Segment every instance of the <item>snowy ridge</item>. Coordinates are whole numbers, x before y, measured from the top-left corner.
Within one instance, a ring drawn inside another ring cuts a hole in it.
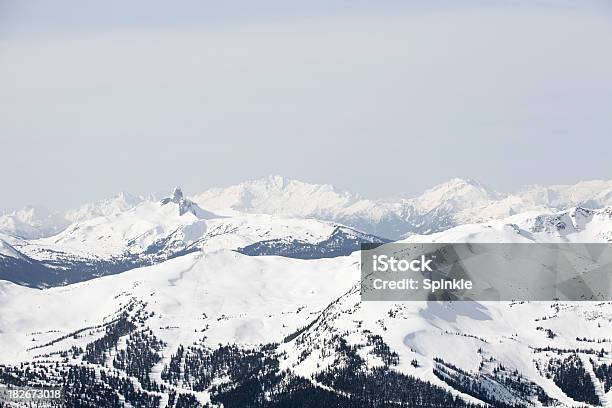
[[[466,401],[491,403],[495,406],[529,405],[534,406],[609,406],[610,392],[604,377],[597,377],[596,368],[612,365],[612,338],[610,334],[612,302],[557,303],[553,302],[468,302],[448,303],[426,302],[361,302],[359,294],[359,254],[323,259],[302,260],[275,256],[247,256],[219,247],[208,251],[189,254],[159,264],[68,286],[41,291],[0,282],[0,300],[5,312],[0,320],[0,362],[11,365],[23,361],[40,362],[59,359],[65,350],[84,349],[106,332],[96,328],[116,319],[125,305],[135,308],[131,318],[162,345],[159,369],[170,370],[170,362],[181,346],[213,351],[221,344],[230,344],[241,350],[255,349],[261,344],[273,344],[281,368],[300,378],[312,378],[324,389],[336,391],[326,375],[344,368],[374,373],[378,370],[389,370],[387,376],[404,375],[427,381]],[[524,214],[485,224],[466,225],[428,236],[412,236],[409,240],[473,242],[559,241],[576,239],[582,233],[594,238],[601,236],[595,224],[610,223],[610,210],[588,211],[577,209],[552,215]],[[564,384],[563,377],[550,377],[572,363],[588,376],[592,388],[574,396]],[[159,382],[168,386],[179,386],[188,393],[191,388],[165,375],[156,377]],[[207,387],[203,393],[194,393],[202,402],[214,400],[216,391]],[[70,353],[70,364],[77,364],[90,354],[76,351]],[[475,379],[486,388],[470,388],[468,379]],[[45,308],[30,314],[31,305],[44,304]],[[236,231],[231,228],[220,234],[226,239]],[[112,366],[101,364],[100,369],[111,370]],[[573,224],[563,226],[555,220]]]
[[[101,276],[123,272],[138,267],[150,265],[192,252],[224,249],[237,250],[247,248],[251,256],[268,253],[264,248],[267,243],[280,242],[291,243],[283,246],[285,253],[301,251],[302,255],[312,257],[345,255],[357,249],[362,242],[383,242],[379,238],[344,227],[332,222],[268,215],[238,215],[231,217],[221,217],[203,209],[192,201],[184,197],[180,189],[175,189],[171,195],[159,201],[143,201],[127,210],[74,223],[60,233],[50,237],[33,240],[14,240],[15,249],[40,265],[41,270],[35,275],[28,274],[26,279],[15,273],[15,264],[0,266],[0,278],[35,287],[44,287],[68,284]],[[24,263],[23,269],[30,266]]]
[[[22,259],[23,258],[22,254],[18,252],[18,251],[5,241],[1,239],[0,240],[0,257],[10,257],[18,259]]]
[[[340,223],[373,234],[387,238],[394,239],[412,234],[425,234],[442,231],[453,226],[502,218],[529,211],[554,212],[577,206],[594,209],[612,205],[612,181],[584,181],[573,185],[529,186],[513,193],[495,192],[472,180],[453,179],[432,188],[417,197],[365,199],[356,194],[339,190],[332,186],[307,183],[278,176],[277,175],[224,188],[213,188],[185,200],[220,215],[253,214],[281,215],[292,218],[314,218]],[[60,232],[73,223],[127,211],[143,202],[156,200],[122,193],[110,199],[98,201],[64,213],[51,213],[39,207],[31,207],[0,216],[0,232],[29,239],[52,236]]]
[[[606,204],[608,182],[591,182],[569,187],[530,188],[521,197],[494,193],[474,182],[457,179],[426,192],[420,199],[402,199],[377,203],[323,188],[272,178],[227,193],[217,191],[206,199],[185,197],[179,188],[162,200],[143,200],[126,208],[74,222],[58,234],[38,239],[23,239],[0,234],[0,381],[77,385],[67,373],[77,372],[79,395],[68,394],[72,402],[95,396],[118,406],[182,406],[177,397],[217,407],[243,406],[249,401],[266,401],[258,406],[300,406],[306,397],[317,406],[418,406],[423,400],[436,407],[474,408],[469,403],[499,407],[612,407],[612,302],[361,302],[359,254],[351,252],[363,242],[380,242],[385,240],[344,223],[306,216],[311,211],[356,220],[379,229],[386,222],[409,222],[428,234],[407,233],[405,242],[612,242],[612,206]],[[302,213],[293,200],[306,195],[312,200]],[[276,207],[284,208],[286,215],[270,214]],[[337,198],[330,203],[317,197],[331,195]],[[106,396],[98,386],[117,391]],[[472,218],[481,221],[454,225]],[[87,400],[95,406],[101,400]]]
[[[377,235],[392,239],[413,234],[425,234],[442,231],[457,225],[503,218],[528,211],[553,212],[577,206],[596,209],[612,204],[612,181],[597,181],[581,182],[574,185],[562,185],[546,187],[532,186],[511,194],[492,191],[473,180],[453,179],[437,186],[414,198],[384,199],[371,200],[361,198],[355,194],[340,191],[331,186],[305,183],[274,176],[268,178],[244,183],[223,189],[212,189],[202,194],[194,196],[193,200],[208,208],[227,213],[239,212],[273,214],[284,214],[294,217],[323,219],[338,222]]]
[[[309,214],[315,214],[332,213],[357,201],[358,197],[350,193],[339,191],[330,185],[319,185],[306,183],[295,180],[288,180],[280,176],[270,176],[270,177],[250,182],[244,182],[232,187],[211,189],[201,194],[194,196],[193,200],[212,210],[233,210],[241,212],[272,214],[292,216],[305,216]]]
[[[7,214],[0,216],[0,232],[24,238],[36,238],[53,235],[59,232],[69,225],[69,221],[58,214],[52,213],[42,207],[36,206],[28,206],[23,209]]]
[[[72,223],[79,222],[102,216],[106,216],[121,212],[127,211],[143,201],[144,198],[135,196],[125,193],[121,193],[112,198],[86,204],[76,209],[66,211],[65,213],[55,212],[51,212],[43,207],[39,206],[28,206],[21,210],[15,211],[11,213],[0,215],[0,232],[27,239],[33,239],[51,236],[56,234],[62,231]]]
[[[111,198],[86,204],[76,209],[67,211],[64,216],[70,223],[85,221],[93,218],[110,215],[126,211],[146,200],[142,197],[132,195],[128,193],[122,192]]]

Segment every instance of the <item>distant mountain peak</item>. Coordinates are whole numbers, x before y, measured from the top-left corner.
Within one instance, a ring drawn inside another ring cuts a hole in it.
[[[47,236],[55,234],[64,229],[70,223],[59,214],[51,212],[45,207],[29,205],[20,210],[0,216],[0,231],[10,235],[28,238],[38,238],[42,236]]]
[[[488,204],[493,201],[502,198],[503,195],[488,189],[478,182],[470,179],[454,178],[425,191],[421,196],[414,199],[416,204],[427,211],[431,211],[439,207],[447,208],[453,211],[459,211],[467,208],[476,207]]]
[[[492,191],[490,190],[481,183],[475,180],[467,178],[452,178],[447,181],[434,186],[426,191],[429,192],[440,190],[446,190],[455,191],[463,189],[476,189],[492,193]]]
[[[283,176],[277,175],[269,175],[265,180],[269,183],[274,185],[279,188],[283,188],[287,184],[287,180]]]
[[[200,208],[196,203],[185,197],[183,193],[181,188],[177,186],[174,189],[171,196],[163,198],[160,202],[161,205],[164,206],[172,203],[177,205],[179,210],[179,215],[182,216],[185,214],[190,213],[199,218],[213,218],[216,216],[211,213]]]
[[[181,216],[188,212],[195,214],[196,211],[194,207],[198,206],[190,200],[185,198],[182,191],[180,187],[175,187],[171,195],[162,199],[159,203],[163,206],[172,203],[177,204],[179,208],[179,213]]]
[[[178,185],[177,187],[175,187],[173,191],[172,196],[174,200],[179,200],[183,199],[184,196],[182,190]]]
[[[143,198],[124,191],[120,191],[122,192],[117,193],[115,197],[114,198],[118,200],[120,200],[126,203],[131,205],[135,205],[143,201]]]

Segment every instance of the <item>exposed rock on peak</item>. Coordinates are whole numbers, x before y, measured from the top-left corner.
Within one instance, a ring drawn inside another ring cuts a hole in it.
[[[176,199],[183,199],[183,193],[180,187],[177,186],[173,191],[173,197]]]
[[[198,218],[206,219],[204,218],[213,218],[217,217],[214,214],[204,210],[195,203],[187,198],[185,198],[183,193],[180,187],[175,187],[171,196],[163,198],[159,203],[163,206],[172,203],[177,205],[179,210],[179,215],[183,215],[187,213],[191,213]]]

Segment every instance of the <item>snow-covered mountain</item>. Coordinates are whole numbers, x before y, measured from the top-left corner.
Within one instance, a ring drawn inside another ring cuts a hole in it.
[[[417,197],[373,200],[360,198],[357,194],[340,191],[329,185],[316,185],[275,176],[242,184],[222,189],[212,189],[192,198],[204,207],[223,213],[235,211],[245,213],[283,214],[291,217],[312,218],[334,221],[377,235],[393,239],[414,234],[427,234],[441,231],[457,225],[502,218],[527,211],[554,212],[577,206],[595,209],[612,204],[612,181],[595,181],[583,182],[573,185],[562,185],[546,187],[535,186],[527,187],[515,193],[501,193],[493,191],[472,180],[454,179],[434,187]]]
[[[612,242],[612,212],[608,182],[580,183],[574,186],[531,187],[512,195],[493,192],[473,181],[453,180],[430,190],[419,197],[393,200],[367,200],[329,187],[271,178],[187,198],[179,188],[160,200],[124,198],[111,204],[91,207],[62,230],[47,237],[28,239],[0,232],[0,385],[64,385],[67,405],[167,407],[290,407],[294,406],[381,407],[612,407],[612,302],[362,302],[360,295],[359,244],[387,241],[354,226],[393,230],[407,242]]]
[[[554,212],[577,206],[594,209],[612,205],[612,181],[585,181],[574,185],[530,186],[513,193],[495,192],[472,180],[453,179],[432,188],[417,197],[366,199],[352,193],[339,190],[330,185],[311,184],[278,176],[277,175],[224,188],[213,188],[189,198],[183,197],[202,208],[220,215],[255,214],[281,215],[290,218],[313,218],[339,223],[372,234],[391,239],[395,239],[413,234],[426,234],[443,231],[453,226],[502,218],[527,211]],[[31,207],[0,216],[0,232],[27,239],[48,237],[63,231],[71,224],[127,211],[146,201],[156,202],[157,200],[122,193],[112,198],[84,205],[80,208],[62,213],[51,213],[39,207]]]
[[[473,182],[456,179],[426,192],[421,197],[410,199],[384,199],[376,200],[364,199],[355,194],[338,190],[330,185],[317,185],[294,180],[288,180],[278,175],[222,189],[212,189],[192,198],[204,207],[227,213],[237,212],[246,213],[281,214],[291,217],[314,218],[338,222],[376,235],[394,238],[410,233],[442,230],[451,226],[450,214],[468,206],[469,199],[479,202],[489,202],[492,198],[487,190]]]
[[[27,239],[53,235],[61,231],[69,225],[69,221],[59,214],[50,212],[43,207],[37,206],[28,206],[20,210],[8,214],[0,215],[0,232],[2,232]]]
[[[408,237],[405,241],[412,242],[478,242],[482,243],[511,242],[571,242],[580,243],[603,242],[612,242],[612,205],[601,209],[593,210],[581,207],[576,207],[555,213],[548,213],[528,212],[515,215],[502,219],[472,224],[461,225],[442,232],[428,235],[416,235]]]
[[[28,206],[23,209],[6,214],[0,214],[0,232],[27,239],[33,239],[51,236],[61,232],[71,224],[75,222],[83,221],[97,217],[110,215],[116,213],[125,211],[142,202],[144,198],[135,196],[125,193],[121,193],[116,196],[108,199],[86,204],[76,209],[69,210],[63,213],[59,212],[52,212],[41,206]]]
[[[91,203],[86,204],[78,208],[66,211],[63,217],[71,223],[85,221],[93,218],[110,215],[126,211],[146,200],[146,198],[140,196],[136,196],[125,192],[121,192],[115,196],[108,199],[101,200]]]
[[[204,209],[184,196],[180,189],[176,188],[171,195],[159,201],[143,201],[126,210],[75,222],[58,234],[45,238],[26,240],[5,236],[7,248],[22,256],[0,266],[0,278],[35,287],[44,287],[68,284],[97,277],[121,272],[141,266],[154,264],[195,251],[223,249],[241,251],[250,255],[277,254],[305,258],[345,255],[359,249],[360,243],[385,242],[385,240],[332,222],[270,215],[237,214],[232,217],[220,216]],[[16,270],[32,269],[32,262],[36,264],[36,274],[16,273]],[[21,262],[24,268],[15,266]]]
[[[401,406],[465,407],[471,403],[502,407],[536,406],[589,407],[612,406],[612,302],[362,302],[359,293],[359,254],[303,260],[284,256],[250,256],[225,248],[231,243],[293,230],[300,239],[324,237],[320,224],[287,224],[286,218],[263,218],[260,214],[253,219],[239,218],[230,224],[216,224],[223,242],[150,266],[63,287],[39,290],[0,281],[0,300],[3,312],[0,322],[0,380],[68,384],[70,399],[115,398],[112,394],[93,394],[96,387],[112,387],[133,405],[163,406],[176,404],[179,397],[197,403],[237,407],[256,400],[255,406],[296,406],[308,401],[315,406]],[[612,225],[612,209],[588,210],[579,207],[552,215],[519,214],[497,221],[456,227],[436,234],[408,237],[409,242],[520,242],[607,241]],[[20,362],[29,361],[27,373]]]
[[[36,265],[36,274],[15,273],[19,259],[15,258],[0,268],[0,277],[24,284],[44,287],[64,284],[153,264],[194,251],[213,248],[233,249],[248,254],[272,254],[307,258],[347,254],[357,249],[362,242],[385,242],[387,237],[395,238],[434,234],[456,226],[500,220],[513,215],[532,214],[542,224],[537,228],[551,228],[551,223],[556,222],[567,226],[566,233],[572,230],[576,211],[588,215],[578,217],[592,229],[601,228],[597,236],[574,234],[579,239],[610,240],[609,227],[596,208],[606,204],[612,196],[612,182],[584,182],[572,186],[530,187],[514,195],[492,192],[474,181],[455,179],[427,191],[417,198],[392,200],[367,200],[346,192],[340,192],[328,185],[314,185],[278,177],[270,177],[224,189],[215,189],[188,199],[179,188],[160,201],[124,194],[70,211],[60,217],[33,209],[14,213],[1,219],[5,226],[4,240],[27,261],[25,267],[31,269]],[[543,222],[546,217],[553,217],[556,221]],[[49,235],[37,239],[29,238],[38,235]],[[594,213],[596,222],[588,222]],[[567,206],[579,203],[584,207]]]

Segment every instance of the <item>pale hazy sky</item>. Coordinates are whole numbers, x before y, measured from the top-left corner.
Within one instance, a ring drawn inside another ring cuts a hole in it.
[[[469,177],[498,190],[512,190],[524,184],[572,183],[584,179],[612,179],[612,8],[609,1],[354,1],[166,1],[0,0],[0,211],[35,203],[58,209],[111,195],[122,190],[140,194],[168,190],[179,183],[188,194],[273,174],[319,183],[328,183],[369,196],[415,193],[452,177]]]

